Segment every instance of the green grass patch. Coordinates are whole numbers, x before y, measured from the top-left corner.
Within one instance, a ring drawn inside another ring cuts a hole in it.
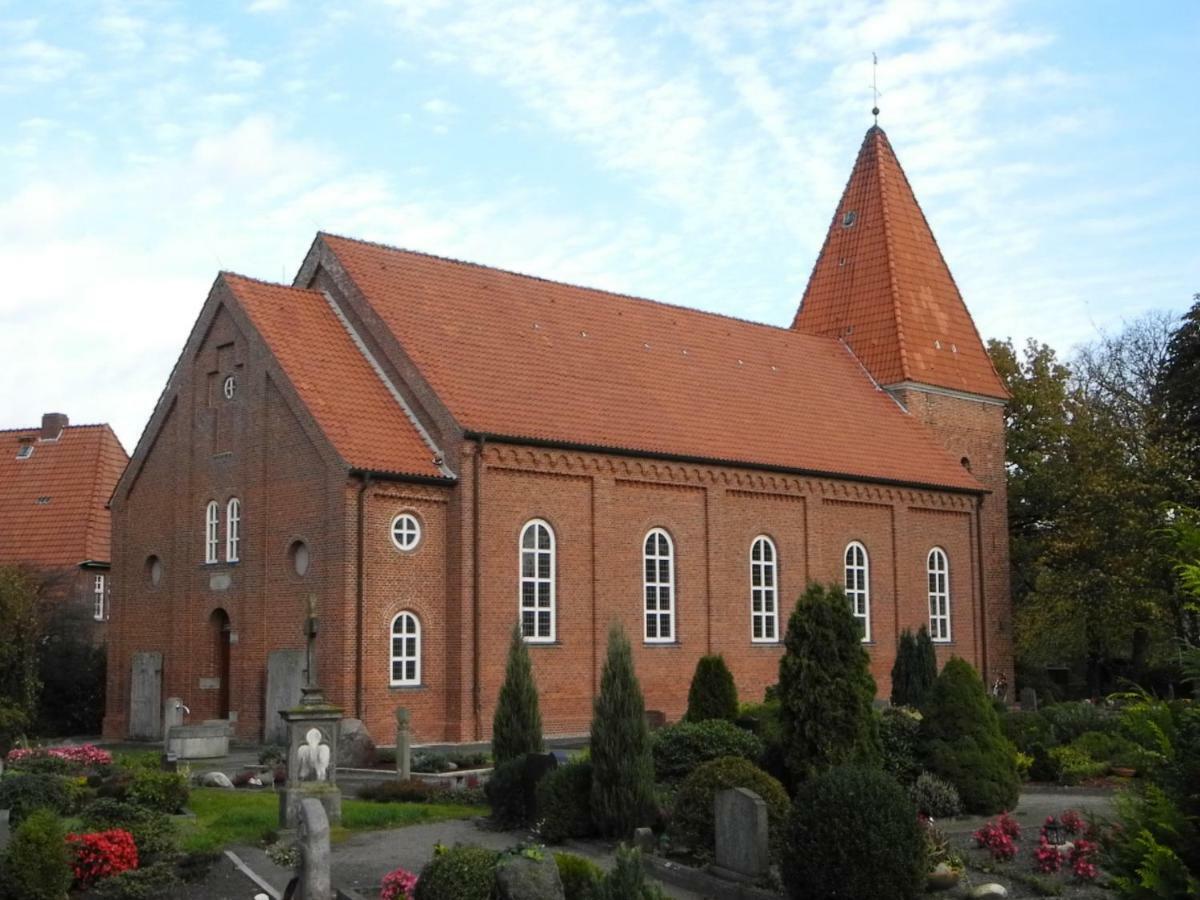
[[[192,790],[188,806],[196,818],[181,819],[181,849],[191,852],[219,850],[231,844],[258,844],[278,828],[278,796],[275,792],[198,788]],[[481,807],[456,804],[409,803],[379,803],[343,798],[341,828],[334,828],[334,839],[349,831],[385,829],[475,816],[481,813]]]

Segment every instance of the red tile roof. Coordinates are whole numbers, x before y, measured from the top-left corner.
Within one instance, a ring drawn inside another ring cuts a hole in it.
[[[915,196],[884,132],[876,126],[868,130],[793,325],[798,331],[843,337],[873,376],[883,385],[908,381],[1005,399],[1008,394],[993,366]]]
[[[111,561],[111,518],[106,504],[129,458],[108,424],[67,426],[56,441],[39,441],[40,428],[0,431],[0,565],[21,563],[39,566],[71,566],[87,561],[106,562]],[[33,453],[27,459],[17,459],[17,452],[23,441],[31,442]]]
[[[441,477],[442,471],[433,462],[434,450],[427,445],[397,399],[372,367],[322,293],[271,284],[224,272],[221,277],[272,351],[302,401],[344,461],[351,467],[413,475]]]
[[[837,340],[323,234],[322,240],[458,421],[466,430],[522,438],[979,491],[980,485],[914,420],[873,384],[846,348]]]

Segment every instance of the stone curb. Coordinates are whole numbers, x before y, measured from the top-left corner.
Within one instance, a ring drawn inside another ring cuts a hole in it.
[[[677,887],[708,897],[717,897],[730,900],[778,900],[782,896],[764,889],[719,878],[705,871],[682,865],[650,855],[644,855],[643,860],[644,867],[651,876]]]

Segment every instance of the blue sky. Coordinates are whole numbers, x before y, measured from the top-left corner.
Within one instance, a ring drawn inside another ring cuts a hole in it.
[[[0,428],[32,423],[47,409],[66,411],[74,421],[110,421],[131,450],[219,268],[289,282],[318,228],[786,326],[790,322],[870,116],[871,52],[878,52],[881,117],[984,336],[1038,337],[1064,351],[1147,310],[1184,310],[1200,286],[1200,127],[1200,4],[1189,2],[1011,2],[1007,0],[632,2],[604,4],[593,0],[412,0],[392,2],[0,2],[0,259],[7,276],[0,306]]]

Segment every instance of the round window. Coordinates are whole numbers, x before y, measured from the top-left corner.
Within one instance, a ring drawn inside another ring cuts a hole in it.
[[[161,560],[155,555],[150,555],[146,561],[145,570],[147,579],[151,586],[158,586],[161,581],[163,569]]]
[[[301,540],[296,540],[289,546],[289,558],[296,574],[300,576],[306,575],[310,565],[310,553],[307,544]]]
[[[421,534],[421,528],[418,520],[413,514],[405,513],[395,517],[392,522],[391,533],[393,542],[399,549],[407,551],[416,547],[420,540]]]

